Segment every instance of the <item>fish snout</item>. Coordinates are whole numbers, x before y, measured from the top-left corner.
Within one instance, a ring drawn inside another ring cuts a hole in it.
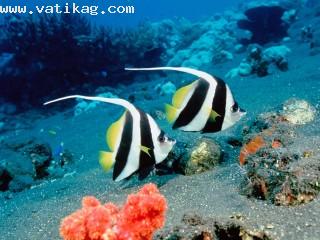
[[[176,144],[176,140],[172,138],[168,138],[168,141],[172,143],[172,145]]]
[[[246,110],[245,110],[241,108],[239,110],[240,116],[243,116],[247,114]]]

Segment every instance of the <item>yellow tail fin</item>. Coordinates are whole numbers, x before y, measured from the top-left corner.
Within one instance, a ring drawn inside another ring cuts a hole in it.
[[[99,154],[99,162],[102,168],[106,171],[110,170],[110,169],[113,165],[114,164],[114,160],[112,152],[110,152],[100,151]]]

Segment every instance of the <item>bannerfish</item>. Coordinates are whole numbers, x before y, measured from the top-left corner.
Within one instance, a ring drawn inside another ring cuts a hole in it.
[[[156,67],[152,68],[126,68],[126,70],[141,70],[145,71],[168,70],[182,72],[192,74],[200,78],[188,85],[182,87],[175,92],[172,101],[172,105],[168,104],[165,105],[166,116],[168,121],[173,124],[173,129],[179,129],[185,131],[200,131],[203,133],[216,132],[224,130],[230,127],[240,120],[242,116],[246,114],[245,110],[241,109],[235,100],[228,85],[222,80],[205,72],[185,67]]]
[[[99,161],[103,169],[107,171],[114,165],[113,174],[113,180],[118,181],[128,178],[135,173],[139,173],[139,179],[145,178],[152,170],[154,166],[164,160],[172,149],[176,141],[168,137],[160,128],[152,117],[135,107],[134,105],[123,99],[98,97],[92,97],[77,95],[73,95],[56,99],[45,103],[44,105],[72,98],[79,98],[87,100],[104,102],[122,106],[126,109],[122,116],[116,121],[110,125],[106,133],[106,142],[111,152],[100,151],[99,156]]]

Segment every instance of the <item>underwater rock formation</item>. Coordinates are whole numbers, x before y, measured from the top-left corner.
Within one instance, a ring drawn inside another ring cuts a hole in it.
[[[270,67],[274,65],[278,69],[281,71],[287,71],[289,66],[288,65],[288,61],[287,57],[291,50],[284,45],[274,46],[268,48],[263,51],[261,47],[253,45],[249,51],[248,57],[244,58],[238,67],[230,70],[226,75],[227,78],[233,78],[239,76],[248,76],[255,73],[259,77],[263,77],[271,73]]]
[[[0,160],[0,172],[1,178],[0,187],[1,191],[7,191],[18,192],[30,187],[34,184],[51,177],[62,177],[67,170],[66,166],[72,162],[73,155],[68,150],[64,150],[58,153],[53,152],[48,144],[35,139],[26,139],[22,140],[17,140],[3,141],[0,150],[2,157]],[[15,159],[15,161],[9,161],[6,159]]]
[[[97,87],[108,84],[113,85],[131,80],[130,75],[123,70],[125,64],[130,64],[134,58],[134,64],[144,66],[161,65],[162,44],[166,42],[160,38],[164,33],[146,24],[142,25],[138,28],[125,31],[108,29],[104,27],[98,28],[92,27],[88,19],[79,15],[68,14],[59,16],[46,16],[40,15],[34,18],[10,15],[5,18],[3,28],[3,36],[0,40],[0,75],[1,81],[0,96],[7,101],[14,102],[18,108],[23,109],[41,105],[44,101],[59,95],[70,94],[70,91],[77,91],[86,94],[92,93]]]
[[[186,145],[182,144],[178,144],[176,148],[178,148],[173,150],[173,154],[169,154],[169,158],[174,158],[173,166],[174,170],[179,173],[186,175],[191,175],[201,173],[212,169],[219,164],[223,156],[222,151],[220,146],[212,140],[204,138],[199,138],[201,139],[196,140],[194,144],[190,144]],[[179,147],[183,150],[178,149],[180,148]]]
[[[195,23],[188,26],[189,31],[185,31],[183,35],[180,37],[184,44],[180,44],[175,50],[175,52],[168,61],[167,66],[182,66],[200,68],[204,65],[222,63],[233,59],[233,54],[227,50],[232,49],[236,41],[232,31],[232,24],[235,20],[230,18],[228,19],[222,17],[218,19],[210,19],[204,22]]]
[[[252,34],[251,39],[243,39],[240,41],[244,44],[255,43],[263,45],[270,42],[280,42],[283,38],[287,36],[287,31],[289,27],[288,23],[282,19],[285,9],[279,6],[265,6],[261,5],[263,6],[259,6],[247,9],[245,12],[247,19],[243,19],[238,21],[238,26],[240,29],[249,30]]]
[[[121,240],[130,239],[135,240],[152,239],[154,232],[163,226],[165,221],[165,215],[167,208],[166,198],[160,193],[155,184],[147,184],[142,187],[138,193],[129,195],[125,203],[121,208],[112,203],[101,204],[95,197],[89,196],[83,198],[81,209],[64,218],[61,223],[60,230],[61,237],[66,240],[77,240],[81,239],[92,240]]]
[[[242,222],[236,219],[220,219],[204,218],[196,214],[187,213],[182,217],[181,223],[175,226],[171,226],[167,229],[156,235],[154,239],[161,240],[182,239],[205,240],[271,240],[264,231],[249,228]]]
[[[243,182],[241,188],[241,192],[247,196],[265,200],[277,205],[296,205],[312,201],[318,194],[320,190],[320,164],[318,160],[320,155],[318,147],[320,141],[319,137],[315,137],[304,135],[295,124],[311,122],[311,117],[305,118],[304,114],[297,114],[295,120],[291,122],[287,119],[287,110],[290,114],[297,109],[301,113],[301,106],[308,108],[302,108],[309,114],[311,110],[314,115],[312,107],[304,101],[300,100],[290,100],[284,104],[284,110],[262,114],[254,121],[250,127],[244,129],[244,143],[240,153],[239,160],[246,170],[246,178]]]

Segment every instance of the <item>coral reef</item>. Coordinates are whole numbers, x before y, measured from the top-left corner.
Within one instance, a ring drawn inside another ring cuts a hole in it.
[[[184,66],[197,68],[201,68],[201,66],[208,64],[215,64],[234,59],[232,55],[228,50],[232,49],[236,41],[231,29],[232,24],[235,20],[230,18],[230,19],[221,17],[218,19],[210,19],[203,23],[197,23],[189,26],[190,31],[185,33],[184,38],[188,37],[189,41],[187,41],[188,44],[183,45],[179,47],[173,57],[168,61],[167,65],[174,66]],[[192,38],[185,35],[191,35],[189,33],[193,31]],[[193,30],[197,29],[197,31]]]
[[[286,21],[283,21],[282,17],[285,11],[285,9],[279,6],[266,6],[262,5],[247,9],[244,14],[246,15],[247,19],[243,19],[238,21],[238,27],[242,29],[249,30],[252,34],[251,39],[243,39],[240,41],[244,44],[255,43],[263,45],[270,42],[276,42],[280,41],[287,36],[287,31],[289,26]]]
[[[306,136],[299,132],[298,124],[306,124],[312,120],[311,114],[314,114],[313,108],[304,100],[299,100],[294,99],[286,101],[281,111],[267,113],[259,116],[250,127],[244,129],[244,144],[241,150],[239,158],[240,163],[246,170],[246,179],[242,182],[241,191],[245,195],[261,199],[267,200],[277,205],[295,205],[312,201],[316,197],[320,190],[319,185],[320,178],[319,163],[318,158],[320,155],[319,149],[313,144],[319,144],[320,139],[316,137]],[[286,114],[295,112],[294,120],[290,122]],[[306,115],[301,112],[305,111]]]
[[[65,15],[53,16],[40,15],[33,18],[29,18],[18,15],[10,15],[5,18],[3,26],[3,36],[0,40],[0,55],[2,60],[0,66],[0,78],[3,79],[0,94],[6,101],[15,102],[20,109],[27,108],[31,106],[38,106],[46,100],[54,96],[63,95],[63,91],[70,93],[70,88],[74,92],[93,93],[94,89],[105,84],[114,85],[120,82],[124,82],[130,78],[122,69],[135,58],[135,64],[144,66],[157,65],[160,61],[160,57],[162,50],[160,36],[157,35],[156,29],[151,28],[148,24],[141,25],[139,28],[125,31],[108,29],[104,27],[98,28],[92,27],[87,19],[78,15]]]
[[[156,91],[160,93],[160,95],[173,95],[176,91],[176,87],[173,83],[169,81],[170,82],[167,82],[163,84],[158,84],[155,88]]]
[[[227,78],[233,78],[239,76],[248,76],[252,74],[256,74],[257,76],[262,77],[272,73],[272,66],[274,66],[281,71],[288,71],[288,62],[287,57],[291,50],[287,47],[283,45],[277,46],[273,46],[263,50],[261,47],[252,45],[248,55],[245,59],[244,58],[238,67],[230,70],[226,75]]]
[[[208,171],[212,169],[219,164],[223,156],[221,148],[217,143],[210,139],[204,138],[200,138],[195,141],[192,145],[178,144],[177,146],[169,156],[169,158],[173,159],[173,169],[178,173],[186,175],[191,175]]]
[[[165,214],[167,207],[166,200],[154,184],[147,184],[141,188],[141,189],[138,193],[129,195],[125,203],[121,208],[111,203],[101,204],[95,197],[84,197],[82,201],[82,208],[62,220],[60,228],[61,237],[66,240],[77,240],[81,239],[94,240],[98,240],[102,239],[107,240],[120,240],[131,239],[133,240],[152,239],[154,232],[164,226]]]

